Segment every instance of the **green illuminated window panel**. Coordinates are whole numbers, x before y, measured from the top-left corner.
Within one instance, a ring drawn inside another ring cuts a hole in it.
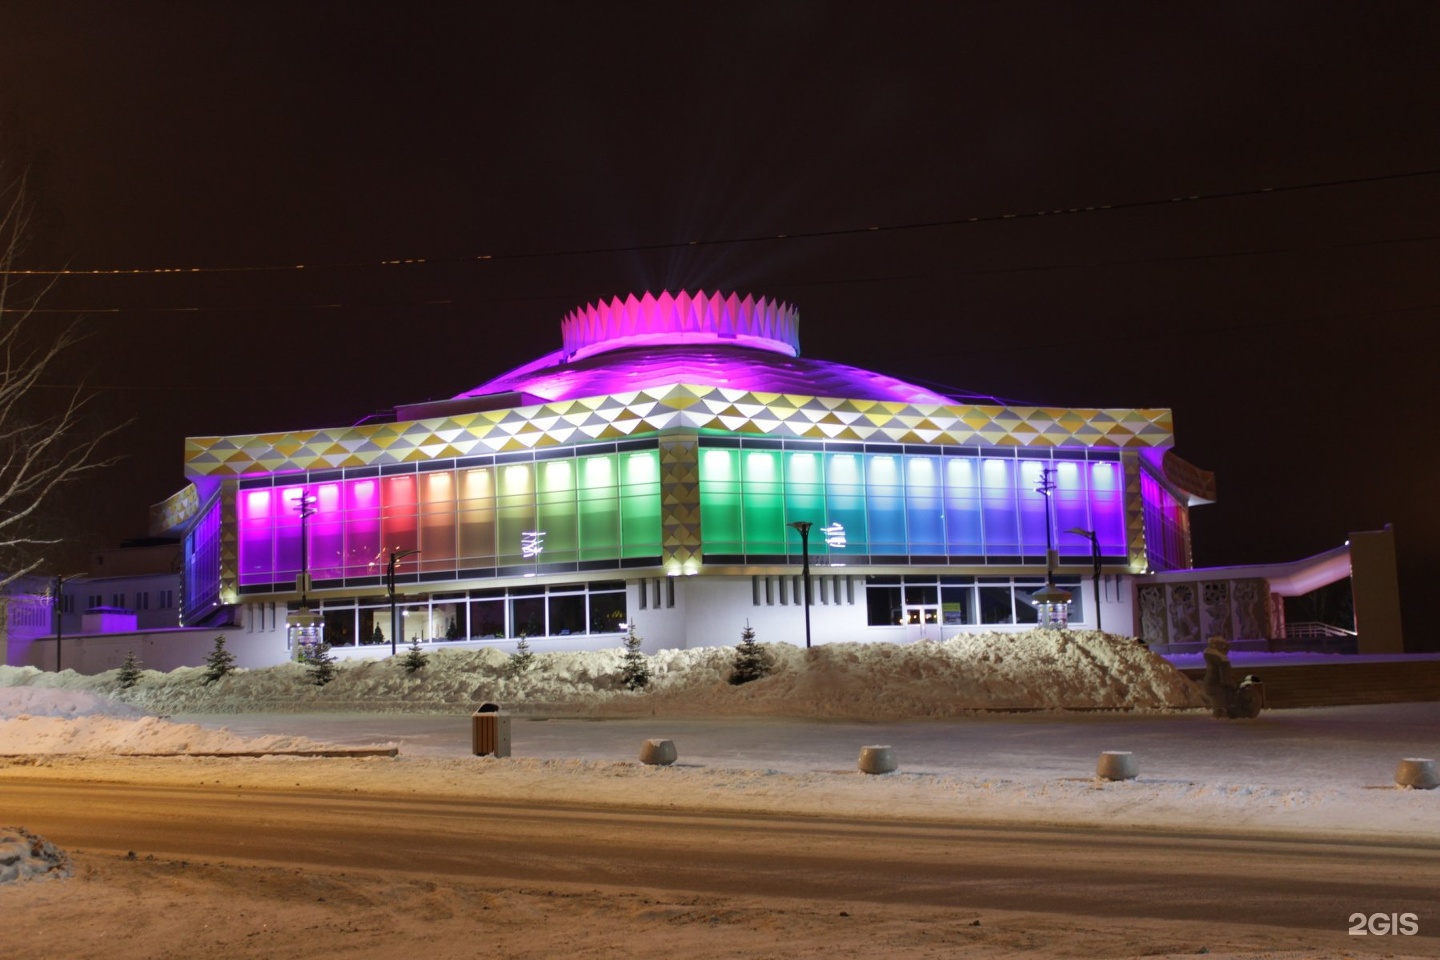
[[[576,465],[572,459],[547,460],[536,464],[538,485],[537,500],[537,529],[545,532],[541,562],[573,562],[578,559],[579,549],[576,492]]]
[[[811,549],[813,553],[824,552],[824,537],[819,535],[819,528],[824,526],[825,508],[825,491],[823,479],[823,458],[821,454],[808,452],[787,452],[784,457],[784,478],[785,522],[806,521],[813,523],[815,529],[811,536]]]
[[[579,540],[579,559],[583,561],[610,559],[620,557],[620,505],[618,487],[617,459],[615,455],[601,455],[580,458],[577,462],[580,476],[577,497]]]
[[[717,554],[740,554],[744,552],[743,537],[743,515],[739,465],[739,451],[731,449],[702,449],[700,456],[700,481],[701,521],[706,552]]]
[[[522,556],[522,543],[525,533],[537,530],[534,463],[512,463],[498,466],[497,527],[497,558],[500,564],[516,564],[532,561]]]
[[[747,553],[766,554],[782,554],[786,552],[787,534],[784,504],[784,490],[780,451],[746,450],[740,452],[743,490],[742,507],[743,537]]]
[[[659,451],[644,451],[619,454],[622,557],[652,557],[661,553],[662,531],[660,510]]]

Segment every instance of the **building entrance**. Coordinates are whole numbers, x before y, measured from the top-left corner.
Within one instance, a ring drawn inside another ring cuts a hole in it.
[[[903,622],[906,627],[908,641],[930,640],[935,641],[940,640],[939,629],[940,618],[938,605],[906,605],[904,609]]]

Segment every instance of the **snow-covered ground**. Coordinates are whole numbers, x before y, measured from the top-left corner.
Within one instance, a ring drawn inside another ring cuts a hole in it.
[[[336,680],[321,689],[298,664],[236,673],[206,685],[200,669],[145,673],[134,688],[120,689],[116,672],[94,677],[0,666],[0,785],[29,778],[315,792],[404,794],[525,802],[574,801],[616,807],[1004,823],[1209,828],[1233,834],[1318,833],[1440,837],[1440,791],[1399,790],[1391,781],[1399,758],[1440,753],[1440,703],[1270,712],[1253,721],[1216,721],[1203,709],[1196,685],[1138,644],[1099,633],[1036,633],[957,638],[943,644],[766,646],[772,675],[738,687],[728,683],[734,649],[673,651],[649,659],[654,678],[643,692],[623,689],[620,652],[542,655],[520,674],[501,651],[437,652],[413,675],[391,660],[340,664]],[[64,851],[64,840],[4,824],[0,806],[0,888],[12,917],[6,945],[24,960],[58,954],[149,960],[152,943],[185,943],[194,957],[334,956],[327,931],[352,936],[361,922],[376,946],[363,956],[409,955],[413,943],[437,937],[499,937],[514,956],[568,954],[597,936],[637,957],[771,955],[774,922],[783,917],[786,948],[818,955],[890,956],[887,942],[923,952],[925,932],[972,921],[890,905],[869,909],[861,942],[826,904],[680,896],[658,908],[652,894],[455,887],[393,877],[328,875],[256,866],[108,860]],[[1341,955],[1305,949],[1286,954],[1289,932],[1267,935],[1257,949],[1211,948],[1214,929],[1134,919],[1121,935],[1105,922],[1078,929],[1072,916],[988,914],[982,955],[1046,957],[1107,954],[1187,955],[1207,951],[1219,960]],[[514,747],[510,758],[473,756],[472,710],[487,700],[507,709]],[[1136,780],[1097,780],[1096,760],[1102,750],[1130,750],[1140,766]],[[891,745],[900,769],[874,777],[856,769],[862,745]],[[680,760],[665,768],[638,763],[640,744],[658,736],[675,742]],[[390,745],[397,753],[343,758],[296,755]],[[722,941],[677,940],[719,921],[729,924]],[[472,904],[494,902],[504,924],[487,926]],[[141,922],[145,938],[119,943],[112,932]],[[370,893],[382,883],[400,899],[375,901]]]
[[[141,768],[147,782],[192,782],[197,764],[255,786],[308,786],[375,791],[423,789],[440,795],[483,792],[494,799],[558,800],[577,795],[632,808],[654,803],[687,808],[979,820],[1196,826],[1210,823],[1236,829],[1405,833],[1440,837],[1440,791],[1401,790],[1392,785],[1399,758],[1440,753],[1440,703],[1268,713],[1256,721],[1214,721],[1201,709],[1197,687],[1167,662],[1128,640],[1095,633],[1032,632],[909,645],[766,646],[772,675],[738,687],[727,682],[734,649],[672,651],[650,659],[654,677],[647,690],[631,692],[619,682],[620,653],[547,654],[518,676],[499,651],[433,653],[422,669],[408,674],[396,660],[343,664],[334,682],[318,689],[300,665],[237,672],[208,685],[197,668],[145,675],[135,688],[120,690],[115,673],[93,677],[0,667],[0,755],[27,758],[0,776],[83,774],[124,779]],[[509,759],[475,758],[470,751],[470,711],[483,700],[499,702],[510,712],[515,754]],[[300,751],[397,743],[398,757],[376,759],[218,759],[204,754]],[[1140,765],[1139,778],[1116,782],[1096,780],[1095,763],[1102,750],[1131,750]],[[901,766],[894,774],[867,777],[855,768],[860,746],[892,745]],[[673,768],[646,767],[636,762],[641,742],[657,736],[674,740],[681,758]],[[135,755],[166,753],[175,758],[142,760]]]

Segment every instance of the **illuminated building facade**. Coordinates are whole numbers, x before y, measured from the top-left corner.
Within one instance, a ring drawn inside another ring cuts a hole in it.
[[[359,649],[392,641],[385,573],[393,555],[405,634],[397,639],[511,644],[520,636],[570,648],[610,646],[631,621],[651,648],[733,644],[748,620],[764,640],[795,640],[801,627],[801,540],[791,523],[810,522],[811,608],[816,642],[907,639],[1036,622],[1031,595],[1046,584],[1047,509],[1041,480],[1049,477],[1056,581],[1075,596],[1072,623],[1094,625],[1097,609],[1111,632],[1134,633],[1130,575],[1190,568],[1189,506],[1213,499],[1213,477],[1176,458],[1168,409],[1072,409],[968,403],[892,377],[799,355],[799,316],[790,305],[747,297],[684,293],[634,296],[576,309],[562,321],[563,348],[449,400],[396,408],[394,421],[287,433],[188,439],[184,466],[190,485],[155,510],[154,530],[185,537],[184,623],[199,625],[223,610],[241,609],[251,630],[277,631],[301,596],[296,579],[308,571],[307,601],[322,613],[331,644]],[[1093,548],[1104,574],[1091,582]]]

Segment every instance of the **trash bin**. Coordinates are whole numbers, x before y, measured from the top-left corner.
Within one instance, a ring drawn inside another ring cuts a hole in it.
[[[497,757],[509,757],[511,753],[511,738],[510,715],[501,712],[498,704],[487,702],[482,704],[472,716],[472,734],[473,753],[477,756],[491,755]]]

